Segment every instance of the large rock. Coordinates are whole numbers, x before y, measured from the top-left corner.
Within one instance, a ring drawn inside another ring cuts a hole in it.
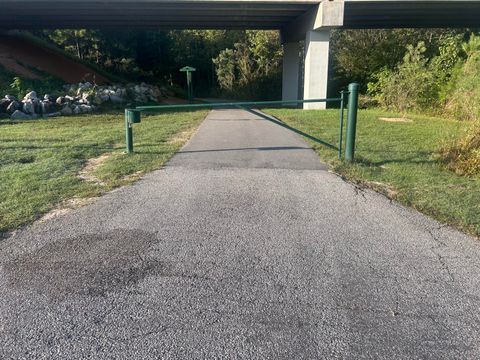
[[[115,92],[115,96],[117,96],[121,98],[125,98],[127,94],[127,90],[124,88],[118,88]]]
[[[84,92],[83,94],[82,92],[82,96],[81,99],[85,101],[86,101],[87,104],[91,102],[93,100],[94,96],[94,92]]]
[[[11,101],[6,99],[1,99],[0,102],[0,113],[6,113],[7,111],[8,106],[11,104]]]
[[[8,119],[10,118],[10,114],[6,113],[0,113],[0,119]]]
[[[11,101],[17,101],[17,98],[15,96],[9,95],[5,95],[5,99]]]
[[[6,109],[9,114],[13,114],[16,110],[20,110],[22,105],[21,104],[20,102],[16,101],[12,101],[10,104]]]
[[[30,91],[32,92],[27,93],[24,98],[24,100],[33,100],[38,99],[37,93],[34,91]]]
[[[125,99],[116,95],[110,95],[110,97],[109,97],[111,102],[115,104],[119,104],[125,102]]]
[[[73,113],[76,114],[80,114],[82,111],[80,107],[81,106],[74,106],[73,109]]]
[[[69,106],[71,105],[66,104],[60,111],[61,115],[67,116],[70,115],[74,114],[73,113],[73,111],[71,107]]]
[[[45,94],[44,97],[44,101],[55,102],[56,98],[55,100],[55,97],[49,94]]]
[[[35,114],[35,106],[32,100],[28,100],[24,102],[23,105],[22,109],[24,113],[29,114]]]
[[[83,105],[79,105],[80,111],[82,113],[89,113],[93,111],[94,110],[93,106],[82,104]]]
[[[88,82],[80,83],[78,84],[78,88],[84,90],[91,89],[93,86],[90,82],[86,81]]]
[[[14,120],[31,120],[32,118],[32,116],[24,113],[18,110],[17,110],[11,115],[11,119]]]
[[[41,101],[42,113],[43,114],[47,114],[56,112],[56,107],[54,103],[49,101],[43,101],[42,103]]]
[[[34,100],[32,100],[32,101],[34,105],[34,113],[39,114],[43,114],[43,109],[42,102],[40,100],[36,99]]]
[[[93,88],[93,85],[91,83],[87,82],[83,83],[79,83],[78,86],[77,93],[76,91],[77,96],[80,96],[84,91],[89,90]]]
[[[100,105],[105,102],[109,100],[109,98],[108,96],[96,94],[93,99],[92,102],[94,105]]]
[[[53,112],[45,115],[48,117],[57,117],[62,115],[62,113],[60,112]]]
[[[63,105],[66,101],[65,97],[61,96],[59,97],[57,97],[56,101],[55,101],[57,105]]]

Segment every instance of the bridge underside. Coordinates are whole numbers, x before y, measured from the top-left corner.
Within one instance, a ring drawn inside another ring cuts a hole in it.
[[[450,27],[476,27],[480,20],[480,0],[331,0],[127,0],[0,0],[0,30],[23,29],[89,28],[96,29],[275,29],[281,30],[284,48],[283,94],[284,100],[322,98],[327,95],[330,28],[353,28]],[[304,77],[303,92],[299,90],[300,40],[305,41]]]
[[[0,0],[0,28],[7,29],[37,28],[41,29],[54,28],[134,28],[177,29],[279,29],[289,25],[295,19],[317,7],[323,1],[319,0],[251,0],[247,1],[237,0],[199,0],[195,1],[173,0],[144,0],[138,1],[116,0]],[[468,1],[446,0],[441,1],[423,0],[416,1],[372,0],[334,0],[327,3],[344,3],[342,28],[386,28],[409,27],[478,27],[480,15],[480,1]]]
[[[196,1],[123,1],[119,0],[93,1],[84,0],[68,1],[43,0],[31,1],[0,0],[0,27],[7,28],[106,28],[125,28],[186,29],[278,29],[314,7],[320,1]]]

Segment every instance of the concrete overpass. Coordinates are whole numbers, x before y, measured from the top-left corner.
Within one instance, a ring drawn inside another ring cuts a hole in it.
[[[334,28],[388,28],[411,27],[477,27],[480,21],[480,0],[474,0],[322,0],[127,0],[0,0],[0,29],[92,28],[151,29],[277,29],[281,31],[284,50],[283,99],[297,99],[300,95],[298,90],[300,58],[299,41],[305,40],[305,77],[303,93],[304,98],[321,98],[326,97],[328,75],[328,65],[330,30]],[[315,104],[307,104],[308,108],[322,106]]]

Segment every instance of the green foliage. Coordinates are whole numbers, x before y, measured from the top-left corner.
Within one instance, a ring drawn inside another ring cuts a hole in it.
[[[227,91],[227,96],[237,98],[262,99],[272,99],[280,96],[279,92],[280,90],[282,52],[278,32],[270,31],[247,31],[244,38],[234,44],[233,49],[224,49],[213,61],[215,65],[218,82],[222,90]]]
[[[437,98],[438,91],[437,80],[438,72],[432,71],[432,67],[425,55],[426,49],[424,42],[419,42],[417,46],[407,45],[407,52],[402,61],[393,71],[385,68],[374,75],[375,81],[368,84],[368,92],[378,100],[379,104],[386,108],[398,111],[416,110],[430,108],[435,105]]]
[[[76,55],[81,60],[87,59],[91,60],[95,59],[98,64],[100,55],[99,51],[101,39],[98,35],[98,31],[93,30],[81,29],[71,30],[73,29],[63,29],[61,30],[55,30],[47,32],[48,36],[55,44],[63,46],[66,51]]]
[[[439,91],[438,97],[439,105],[442,106],[446,105],[448,95],[451,91],[452,84],[450,79],[458,75],[458,67],[462,60],[462,50],[463,36],[457,35],[455,36],[451,36],[444,39],[439,47],[439,55],[432,59],[432,71],[436,71],[437,84]]]
[[[467,57],[465,61],[457,64],[447,85],[445,90],[446,106],[447,113],[460,119],[471,120],[480,119],[480,37],[472,35],[469,41],[462,46],[465,56]]]
[[[445,144],[440,151],[439,154],[440,159],[447,165],[449,169],[460,175],[480,175],[480,121],[476,121],[464,134],[453,141],[453,142]]]
[[[452,75],[445,89],[446,107],[446,112],[451,115],[459,119],[474,121],[472,126],[463,135],[444,145],[439,153],[439,157],[450,169],[458,174],[467,175],[476,175],[480,174],[480,75],[479,71],[480,67],[480,37],[472,34],[469,41],[463,44],[462,49],[467,60],[458,63],[454,68]]]
[[[35,90],[39,96],[43,96],[43,94],[49,94],[56,93],[62,89],[63,81],[55,77],[51,76],[46,76],[41,79],[25,79],[18,77],[13,77],[13,82],[9,85],[10,89],[9,93],[15,96],[20,99],[24,97],[28,92]]]
[[[245,31],[205,30],[185,30],[183,31],[172,31],[168,32],[169,46],[166,56],[168,59],[168,69],[165,69],[163,76],[168,76],[175,82],[186,88],[186,83],[185,74],[178,72],[179,68],[187,65],[195,67],[197,70],[194,74],[194,79],[195,94],[209,94],[209,91],[217,86],[215,68],[212,59],[217,57],[220,52],[226,48],[233,47],[233,44],[245,36]]]
[[[428,58],[428,50],[424,42],[419,42],[416,47],[407,44],[407,51],[402,60],[392,69],[385,67],[372,75],[372,80],[368,85],[368,94],[374,96],[381,106],[398,111],[414,110],[419,111],[429,111],[441,109],[445,104],[454,86],[451,80],[458,77],[458,65],[462,60],[462,47],[463,35],[451,35],[443,37],[437,41],[437,55]]]
[[[178,71],[182,66],[189,65],[194,67],[198,70],[194,75],[194,83],[196,94],[205,93],[216,85],[215,70],[212,61],[223,49],[230,47],[245,35],[245,31],[203,30],[161,31],[146,31],[140,30],[132,31],[82,30],[47,30],[36,34],[60,47],[70,55],[98,65],[110,73],[115,73],[129,81],[146,81],[150,83],[185,86],[185,76]]]
[[[2,94],[6,94],[10,92],[11,91],[10,86],[11,83],[14,76],[3,68],[4,67],[0,66],[0,96],[1,98]]]
[[[235,85],[236,79],[236,60],[235,51],[232,49],[226,49],[221,51],[217,58],[213,60],[216,67],[216,73],[219,85],[223,89],[229,91],[233,91]]]
[[[463,38],[466,30],[423,29],[356,30],[335,30],[332,34],[331,51],[336,80],[341,87],[353,81],[359,82],[365,91],[368,83],[375,81],[376,75],[384,69],[394,70],[403,59],[405,54],[405,48],[409,45],[424,42],[426,50],[424,54],[428,59],[438,55],[439,48],[444,41],[453,37]]]

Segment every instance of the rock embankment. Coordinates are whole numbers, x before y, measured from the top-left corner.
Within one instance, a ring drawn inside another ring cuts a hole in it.
[[[25,120],[30,120],[42,117],[67,116],[69,115],[91,113],[106,103],[116,104],[160,102],[162,97],[167,97],[167,93],[166,89],[161,88],[143,83],[139,84],[99,86],[94,85],[88,82],[83,82],[78,84],[68,84],[63,87],[63,92],[58,92],[56,95],[46,94],[42,97],[34,91],[27,93],[22,100],[18,99],[11,95],[6,95],[0,102],[0,119]]]

